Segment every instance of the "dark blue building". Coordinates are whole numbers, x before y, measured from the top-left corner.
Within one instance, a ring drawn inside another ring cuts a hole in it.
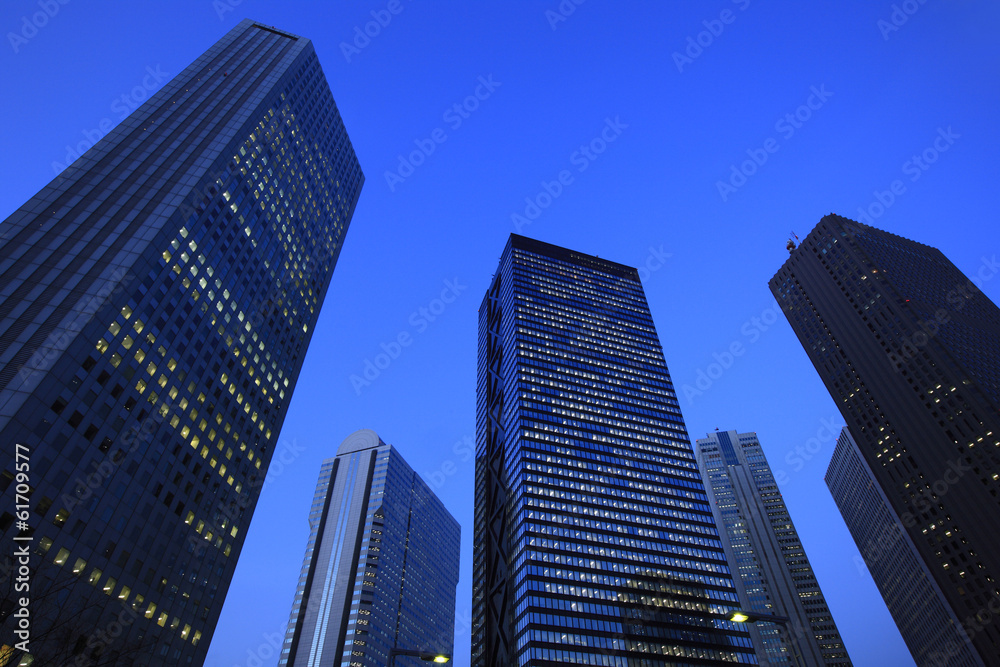
[[[748,633],[724,618],[740,604],[646,300],[636,269],[512,234],[479,312],[475,536],[473,582],[472,664],[477,667],[571,664],[581,665],[758,664]]]
[[[865,461],[849,431],[845,427],[841,432],[824,479],[861,554],[854,559],[860,573],[866,567],[880,592],[916,664],[923,666],[982,667],[983,663],[976,655],[962,621],[946,603],[927,565],[921,558],[899,517],[895,514]]]
[[[343,441],[334,457],[323,461],[309,517],[311,530],[279,664],[291,666],[331,665],[351,667],[385,667],[392,648],[452,655],[454,638],[456,590],[459,577],[460,525],[394,447],[383,442],[373,430],[359,430]],[[396,665],[421,665],[419,658],[396,657]]]
[[[28,535],[32,554],[32,652],[46,664],[200,664],[206,654],[363,181],[362,172],[310,41],[245,19],[5,221],[0,249],[0,442],[11,444],[0,449],[0,527],[6,544],[21,528],[15,509],[14,442],[30,450]],[[1,643],[12,644],[8,623]]]

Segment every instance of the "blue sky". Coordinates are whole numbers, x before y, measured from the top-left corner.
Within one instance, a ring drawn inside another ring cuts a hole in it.
[[[463,527],[462,577],[458,591],[455,665],[469,665],[473,463],[463,443],[474,437],[476,312],[511,231],[642,268],[645,288],[692,439],[718,428],[757,432],[773,468],[788,476],[781,489],[855,665],[913,665],[870,577],[856,566],[858,553],[822,480],[834,443],[826,425],[843,421],[766,287],[784,260],[789,232],[804,236],[824,214],[869,215],[873,225],[940,248],[966,274],[976,274],[1000,251],[995,215],[1000,139],[996,111],[1000,106],[1000,4],[986,0],[852,0],[813,2],[743,0],[679,3],[552,0],[477,3],[369,0],[329,3],[210,0],[145,3],[10,0],[0,10],[4,126],[0,217],[6,217],[53,177],[79,144],[106,132],[134,105],[182,69],[245,16],[312,39],[367,178],[277,449],[289,463],[272,466],[206,664],[219,667],[277,663],[267,639],[284,630],[308,533],[306,519],[320,462],[357,428],[373,428],[427,478]],[[367,386],[350,380],[402,333],[413,340]],[[696,380],[735,342],[746,350],[708,384]],[[352,41],[369,21],[388,16],[374,37]],[[983,282],[983,291],[998,302],[1000,279]],[[435,302],[446,289],[454,299],[441,310]]]

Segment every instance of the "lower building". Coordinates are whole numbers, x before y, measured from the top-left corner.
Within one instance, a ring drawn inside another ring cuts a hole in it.
[[[813,665],[848,666],[852,665],[756,434],[718,431],[696,441],[696,454],[728,561],[739,576],[734,577],[741,602],[747,611],[786,618],[784,627],[777,623],[757,623],[751,626],[751,634],[761,664],[804,667]]]
[[[978,657],[962,624],[952,610],[906,531],[899,517],[891,507],[848,429],[843,428],[825,477],[827,485],[861,553],[857,568],[867,567],[915,661],[921,667],[982,667],[983,663]]]
[[[435,495],[395,449],[370,430],[358,430],[342,442],[335,457],[323,461],[309,518],[311,530],[279,664],[291,666],[385,667],[393,649],[451,654],[453,649],[456,591],[459,575],[460,526]],[[397,657],[395,665],[426,664],[415,658]]]

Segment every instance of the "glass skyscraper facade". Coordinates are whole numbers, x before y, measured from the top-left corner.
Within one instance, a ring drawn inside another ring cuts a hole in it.
[[[786,628],[773,623],[758,623],[749,628],[762,664],[808,667],[815,665],[850,667],[851,662],[756,434],[718,431],[696,441],[696,454],[700,470],[708,490],[728,560],[734,566],[736,584],[745,610],[789,618]]]
[[[1000,323],[1000,310],[940,250],[832,214],[823,218],[770,281],[770,289],[841,412],[863,458],[893,512],[901,522],[954,617],[959,618],[984,664],[1000,666],[1000,624],[989,621],[1000,614]]]
[[[31,538],[33,650],[44,664],[202,664],[364,179],[310,41],[245,19],[1,224],[5,239],[0,248],[0,443],[0,527],[6,544],[15,534]],[[25,495],[15,475],[15,442],[31,457]],[[15,492],[29,498],[27,528],[14,520]],[[12,645],[8,623],[1,643]]]
[[[311,531],[280,659],[279,666],[385,667],[389,660],[389,650],[395,648],[451,654],[453,650],[456,592],[459,575],[460,526],[426,484],[392,446],[386,444],[371,430],[359,430],[344,440],[334,457],[323,462],[309,517]],[[421,665],[422,661],[409,657],[396,657],[396,665]]]
[[[636,269],[512,234],[479,312],[475,533],[473,581],[472,664],[477,667],[545,665],[661,665],[758,664],[748,632],[724,618],[740,604]]]
[[[982,667],[982,661],[975,655],[961,622],[944,601],[942,594],[901,523],[879,487],[848,430],[844,428],[841,432],[825,477],[826,483],[861,553],[858,569],[867,568],[880,592],[916,664],[922,667]]]

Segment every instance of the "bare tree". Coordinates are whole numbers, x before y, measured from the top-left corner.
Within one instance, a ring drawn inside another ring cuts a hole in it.
[[[0,559],[0,589],[4,593],[0,603],[0,646],[9,647],[7,655],[0,654],[0,664],[14,666],[24,661],[32,667],[111,667],[117,665],[134,665],[152,647],[153,641],[131,626],[141,617],[141,610],[121,600],[117,606],[98,587],[87,597],[69,595],[72,589],[86,584],[81,578],[82,574],[50,563],[41,563],[31,574],[30,589],[26,592],[17,585],[16,569],[11,557],[5,554]],[[28,609],[30,638],[24,645],[16,632],[21,624],[19,599],[26,596],[31,600]],[[29,649],[27,654],[18,648],[18,644]]]

